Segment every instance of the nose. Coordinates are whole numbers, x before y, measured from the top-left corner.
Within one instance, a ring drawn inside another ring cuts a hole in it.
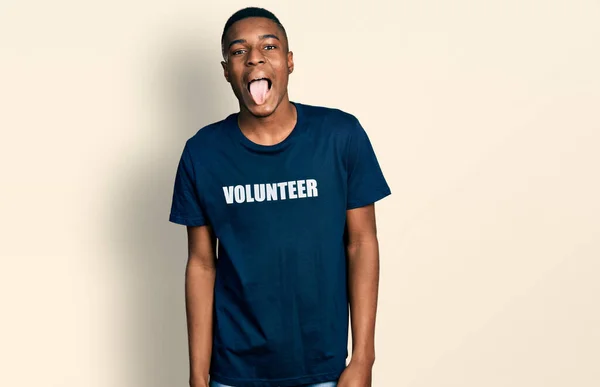
[[[264,57],[259,49],[250,49],[250,50],[247,56],[246,65],[249,66],[256,66],[256,65],[265,63]]]

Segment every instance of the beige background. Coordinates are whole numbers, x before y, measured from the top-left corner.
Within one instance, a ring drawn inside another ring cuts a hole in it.
[[[367,129],[394,194],[377,205],[382,267],[374,387],[543,387],[600,385],[600,152],[600,4],[596,1],[511,0],[507,1],[301,1],[290,3],[275,0],[256,3],[274,10],[288,30],[297,65],[289,86],[293,101],[338,107],[356,114]],[[220,72],[219,39],[226,17],[248,3],[240,1],[3,1],[0,6],[0,242],[0,303],[0,385],[59,387],[159,387],[186,386],[188,374],[183,284],[186,255],[185,228],[167,222],[175,170],[184,141],[203,126],[236,110],[236,101]]]

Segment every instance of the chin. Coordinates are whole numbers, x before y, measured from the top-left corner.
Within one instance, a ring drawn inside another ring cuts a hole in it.
[[[277,106],[273,104],[267,104],[269,103],[261,105],[260,106],[254,105],[248,108],[248,109],[254,116],[261,117],[265,117],[269,116],[275,111]]]
[[[249,104],[245,104],[246,109],[253,115],[257,117],[267,117],[274,113],[277,108],[279,104],[277,100],[270,100],[265,102],[265,103],[261,105],[256,105],[252,100]]]

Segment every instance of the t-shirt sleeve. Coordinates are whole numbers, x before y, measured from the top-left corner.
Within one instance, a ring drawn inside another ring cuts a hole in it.
[[[391,194],[390,188],[383,174],[369,138],[361,124],[356,119],[355,126],[351,132],[348,144],[348,180],[347,209],[352,209],[368,205],[377,201]]]
[[[197,175],[195,174],[193,162],[189,150],[188,143],[186,143],[176,171],[171,209],[169,219],[171,222],[188,226],[201,226],[206,224],[205,217],[201,206],[196,183]]]

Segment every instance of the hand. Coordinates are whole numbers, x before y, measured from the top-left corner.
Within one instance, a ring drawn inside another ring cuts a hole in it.
[[[337,387],[372,387],[372,365],[367,363],[353,362],[352,359],[346,368],[341,375],[337,383]]]

